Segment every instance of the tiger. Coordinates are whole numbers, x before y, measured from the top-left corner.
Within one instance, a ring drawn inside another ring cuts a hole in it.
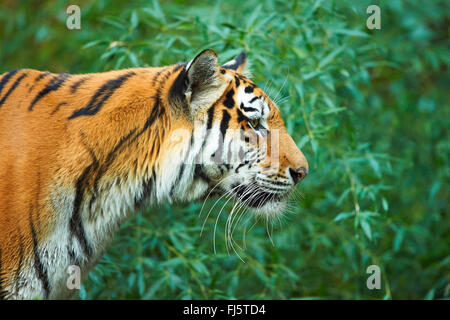
[[[72,299],[75,292],[67,287],[68,266],[79,266],[82,279],[99,260],[122,223],[141,210],[163,203],[180,203],[204,199],[211,194],[218,196],[227,194],[257,215],[269,217],[279,216],[284,210],[289,196],[297,185],[308,173],[308,162],[286,129],[279,109],[266,93],[252,81],[248,71],[247,54],[243,52],[221,66],[217,54],[212,49],[205,49],[188,62],[160,67],[145,67],[84,74],[51,73],[29,69],[14,69],[0,76],[0,299]]]

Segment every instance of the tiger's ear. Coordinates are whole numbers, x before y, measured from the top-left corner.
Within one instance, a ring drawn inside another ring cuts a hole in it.
[[[187,72],[188,84],[195,87],[200,85],[207,84],[209,81],[214,79],[217,73],[218,69],[218,58],[216,54],[213,50],[207,49],[201,52],[192,60],[187,64],[186,68]]]
[[[217,56],[215,52],[209,49],[206,49],[198,54],[195,58],[186,65],[186,85],[185,96],[192,110],[195,111],[201,107],[207,107],[214,103],[218,99],[219,99],[228,84],[220,73]]]
[[[232,60],[229,61],[223,65],[221,66],[224,68],[235,70],[237,72],[243,74],[247,73],[247,56],[246,54],[243,50],[237,57]]]

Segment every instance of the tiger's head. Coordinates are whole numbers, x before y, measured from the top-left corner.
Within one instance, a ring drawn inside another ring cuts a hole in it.
[[[166,176],[173,175],[173,184],[170,191],[172,195],[179,200],[188,200],[203,198],[210,194],[233,197],[259,214],[274,216],[282,213],[286,205],[286,199],[293,190],[296,184],[305,178],[308,172],[308,162],[287,131],[278,108],[265,92],[245,76],[246,72],[247,57],[244,52],[220,67],[217,56],[212,50],[205,50],[184,66],[169,90],[169,100],[175,119],[172,125],[173,129],[168,144],[166,159],[172,159],[166,166]],[[179,168],[176,174],[171,173],[175,167]]]

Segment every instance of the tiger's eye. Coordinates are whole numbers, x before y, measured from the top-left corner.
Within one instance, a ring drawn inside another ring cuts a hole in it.
[[[255,129],[257,129],[259,127],[260,121],[259,119],[253,119],[249,120],[250,125]]]

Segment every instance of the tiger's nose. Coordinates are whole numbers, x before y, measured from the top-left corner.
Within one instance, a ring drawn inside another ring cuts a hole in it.
[[[289,171],[290,173],[294,183],[295,184],[299,183],[299,182],[305,178],[308,173],[308,171],[306,168],[302,167],[295,169],[291,167],[290,166]]]

